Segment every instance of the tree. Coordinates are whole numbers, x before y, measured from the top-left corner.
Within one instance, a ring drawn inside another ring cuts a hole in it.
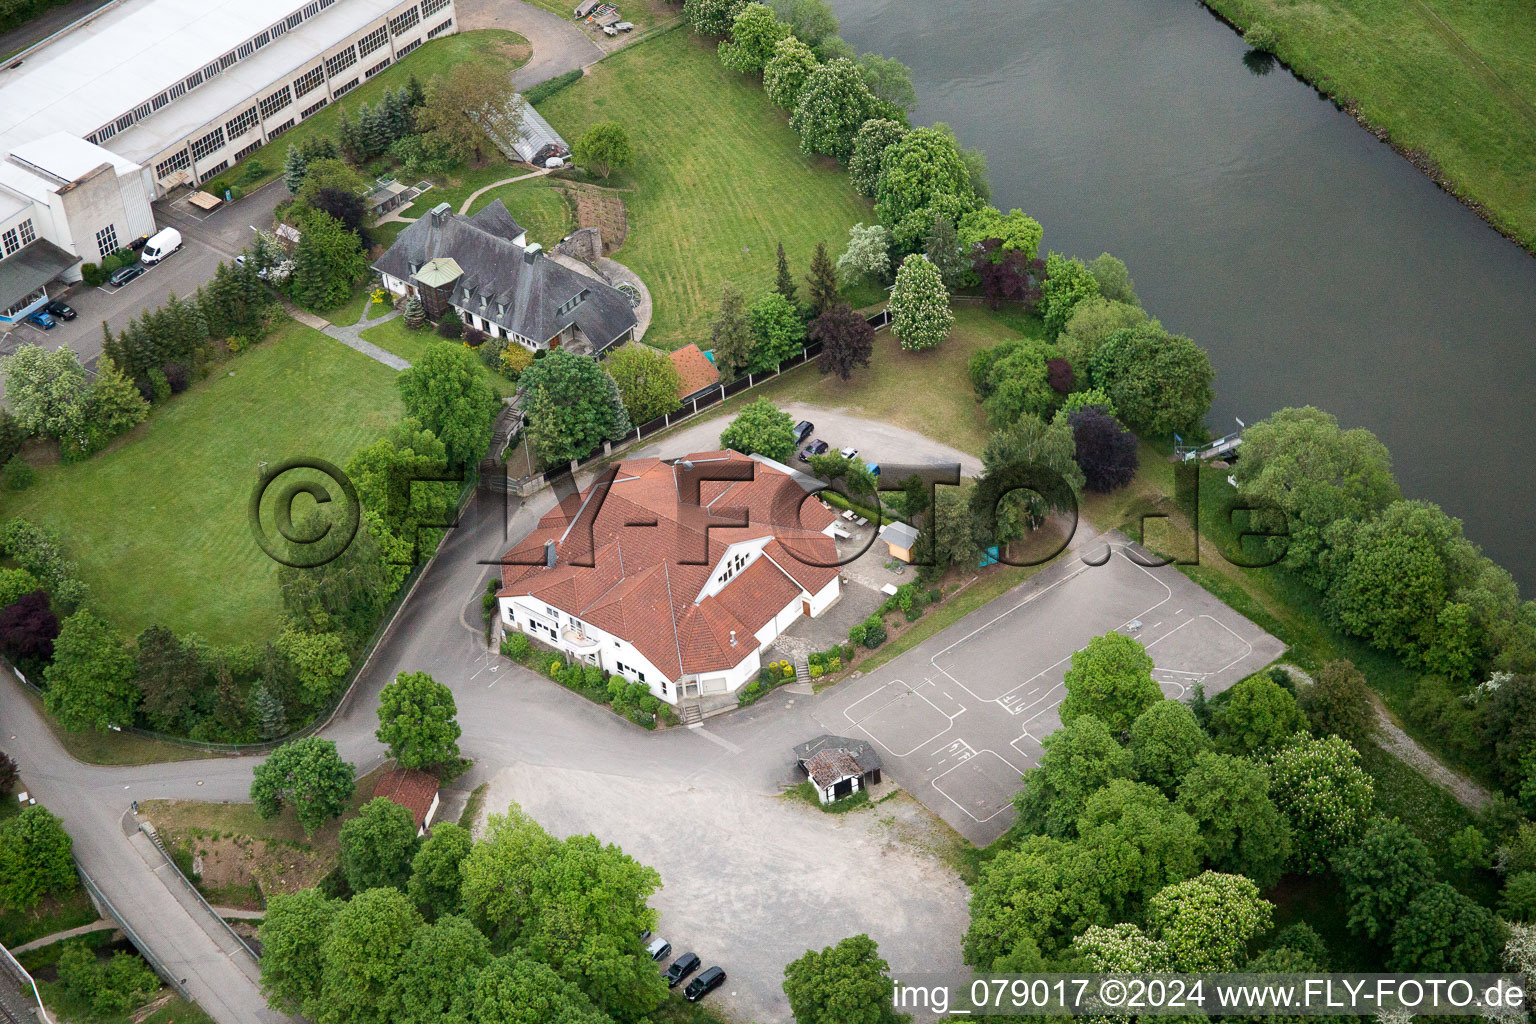
[[[1505,919],[1511,921],[1536,922],[1536,871],[1525,871],[1513,874],[1508,877],[1501,895],[1500,910]]]
[[[971,892],[970,921],[962,946],[965,962],[980,971],[1007,972],[1041,970],[1040,957],[1053,957],[1089,926],[1109,924],[1106,908],[1098,897],[1096,868],[1074,845],[1050,837],[1032,836],[1014,848],[1006,848],[984,866]]]
[[[814,251],[807,278],[807,297],[813,317],[818,316],[841,301],[837,274],[824,242],[818,242]]]
[[[1166,885],[1189,878],[1200,868],[1202,845],[1196,824],[1190,816],[1174,807],[1162,793],[1150,786],[1127,779],[1114,779],[1090,796],[1077,825],[1079,849],[1089,861],[1101,865],[1097,888],[1113,919],[1137,916],[1145,903]]]
[[[794,36],[810,47],[821,48],[837,33],[839,27],[837,17],[826,0],[769,0],[769,4],[780,19],[790,26]]]
[[[138,955],[122,951],[115,953],[107,960],[98,960],[93,952],[82,942],[70,942],[63,948],[58,961],[59,981],[73,999],[89,1006],[96,1017],[119,1017],[160,987],[160,980]]]
[[[969,269],[969,264],[964,247],[960,244],[954,220],[940,212],[935,214],[924,243],[923,253],[938,271],[946,289],[953,291],[962,285]]]
[[[530,411],[528,436],[544,462],[555,465],[586,457],[605,441],[618,440],[629,432],[631,425],[617,385],[594,359],[558,349],[531,364],[520,376],[518,389]],[[472,361],[466,349],[461,351]]]
[[[730,32],[730,39],[719,44],[719,57],[722,64],[728,68],[746,74],[761,73],[775,55],[777,44],[791,35],[790,27],[779,20],[773,11],[763,3],[747,3],[736,13]]]
[[[1104,251],[1088,264],[1089,271],[1098,285],[1098,293],[1106,299],[1136,306],[1140,304],[1127,268],[1124,262]]]
[[[1139,307],[1096,296],[1077,304],[1070,319],[1057,340],[1059,349],[1073,366],[1079,378],[1088,378],[1093,356],[1104,341],[1118,330],[1135,327],[1150,321],[1147,313]],[[1160,322],[1152,320],[1159,328]]]
[[[884,162],[884,157],[890,146],[902,140],[910,130],[908,126],[898,121],[885,118],[872,118],[862,124],[855,136],[849,160],[849,174],[851,182],[858,193],[868,198],[874,198]]]
[[[1170,970],[1171,954],[1165,944],[1149,937],[1135,924],[1122,923],[1109,926],[1094,925],[1072,940],[1071,951],[1095,973],[1155,973]]]
[[[460,865],[470,851],[473,841],[469,831],[451,822],[442,822],[434,826],[413,859],[407,891],[413,901],[429,918],[440,919],[461,912],[463,905],[460,893],[461,881]]]
[[[444,479],[449,469],[446,446],[414,418],[407,417],[390,428],[389,435],[356,452],[344,467],[357,491],[362,508],[370,514],[369,525],[376,539],[388,544],[398,543],[411,552],[411,563],[420,560],[421,553],[436,550],[444,525],[452,521],[456,507],[458,482]]]
[[[71,855],[72,841],[59,819],[39,804],[27,808],[0,826],[0,905],[17,912],[32,910],[44,897],[65,895],[76,888],[78,880]]]
[[[1068,420],[1073,432],[1077,463],[1083,472],[1086,490],[1097,493],[1107,493],[1127,484],[1133,479],[1139,465],[1138,439],[1101,407],[1089,406],[1069,414]]]
[[[787,460],[795,451],[794,421],[788,414],[781,411],[768,399],[764,398],[745,405],[720,436],[721,447],[748,455],[758,453],[781,462]]]
[[[407,301],[404,313],[404,321],[407,328],[414,331],[418,331],[424,328],[426,324],[426,317],[425,308],[418,294],[413,294]]]
[[[367,271],[367,258],[362,249],[359,236],[333,217],[320,212],[308,218],[296,250],[291,289],[295,301],[312,311],[337,306],[350,296],[356,283]]]
[[[1310,721],[1314,731],[1320,735],[1337,735],[1357,746],[1371,738],[1377,729],[1375,704],[1363,674],[1349,660],[1335,660],[1326,664],[1309,687],[1302,690],[1297,702]]]
[[[1113,737],[1102,721],[1086,714],[1073,720],[1042,740],[1043,752],[1038,764],[1024,774],[1022,787],[1015,797],[1019,830],[1066,839],[1075,837],[1078,821],[1091,795],[1114,779],[1130,777],[1133,770],[1132,756]]]
[[[461,345],[434,343],[396,378],[407,416],[414,418],[443,443],[450,466],[466,468],[477,462],[488,449],[495,413],[499,404],[473,353]],[[552,353],[552,360],[562,354]],[[580,360],[595,365],[591,359]]]
[[[1377,818],[1370,822],[1355,842],[1338,853],[1331,862],[1344,892],[1350,930],[1365,938],[1386,943],[1396,923],[1416,896],[1433,884],[1436,864],[1427,846],[1396,818]]]
[[[695,32],[704,35],[723,36],[730,32],[736,15],[745,5],[748,0],[684,0],[684,17]]]
[[[898,1024],[910,1020],[910,1016],[897,1013],[892,1002],[894,984],[889,976],[889,965],[878,953],[877,943],[861,933],[818,951],[810,951],[785,966],[783,988],[797,1024]]]
[[[1095,352],[1090,363],[1090,381],[1110,397],[1121,419],[1144,437],[1165,435],[1197,425],[1208,411],[1214,395],[1212,384],[1214,374],[1207,354],[1186,337],[1169,334],[1153,321],[1113,333]]]
[[[1392,951],[1387,965],[1392,971],[1413,972],[1483,972],[1495,970],[1508,934],[1508,928],[1490,912],[1447,884],[1442,882],[1430,886],[1413,899],[1392,930]]]
[[[847,58],[838,58],[815,68],[806,76],[789,123],[800,137],[802,150],[807,153],[830,156],[845,164],[851,155],[854,137],[862,124],[876,113],[876,103],[857,64]]]
[[[823,347],[818,362],[820,373],[836,373],[841,380],[849,381],[855,368],[869,365],[874,343],[874,331],[865,318],[856,312],[845,302],[840,302],[825,311],[811,322],[808,333],[810,340],[821,343]]]
[[[563,1024],[610,1024],[612,1018],[598,1010],[578,987],[555,973],[551,968],[520,951],[496,958],[479,972],[474,981],[473,1024],[546,1024],[551,1021]]]
[[[681,384],[681,377],[673,361],[663,352],[637,342],[621,346],[608,354],[602,365],[616,385],[631,424],[643,424],[682,407],[678,395]]]
[[[284,183],[290,194],[297,193],[307,172],[307,161],[299,148],[291,144],[288,148],[284,163],[283,176]]]
[[[1003,341],[991,349],[974,354],[968,364],[979,397],[982,401],[990,422],[996,429],[1007,429],[1025,416],[1049,420],[1061,398],[1048,382],[1048,361],[1052,350],[1048,344],[1036,338],[1022,337]]]
[[[954,321],[947,292],[936,268],[921,254],[913,254],[904,259],[897,273],[890,301],[891,331],[905,350],[922,350],[936,347],[948,337]]]
[[[787,359],[799,355],[804,346],[806,326],[798,311],[775,290],[762,295],[747,311],[747,320],[755,339],[748,370],[754,373],[765,372],[775,369]]]
[[[64,443],[64,454],[70,458],[83,457],[101,449],[113,438],[131,429],[147,418],[150,408],[134,383],[118,367],[110,356],[104,355],[98,360],[96,379],[90,384],[85,401],[85,423],[83,434]]]
[[[258,736],[263,741],[275,739],[285,734],[288,728],[286,711],[281,700],[267,688],[264,682],[258,680],[251,692],[251,701],[257,725]]]
[[[114,725],[131,724],[139,695],[134,679],[133,660],[115,629],[88,609],[82,609],[64,621],[54,645],[53,659],[45,672],[44,706],[66,730],[105,730]]]
[[[782,109],[794,111],[806,82],[820,64],[809,46],[793,35],[777,42],[773,55],[764,68],[764,88],[769,100]]]
[[[0,609],[17,602],[24,596],[42,588],[36,577],[25,569],[17,568],[0,568]]]
[[[329,818],[339,816],[346,808],[355,788],[355,768],[338,756],[335,742],[314,737],[307,737],[281,745],[254,771],[251,796],[261,817],[274,818],[285,804],[291,804],[307,834],[311,834]]]
[[[1373,789],[1371,781],[1359,765],[1359,752],[1337,736],[1317,740],[1300,734],[1268,757],[1265,762],[1271,780],[1270,795],[1291,826],[1296,867],[1307,874],[1323,871],[1332,853],[1352,841],[1372,811]]]
[[[1042,284],[1042,314],[1049,336],[1053,340],[1063,331],[1077,305],[1100,294],[1098,283],[1081,260],[1052,252],[1046,258],[1045,278]]]
[[[1034,262],[1043,236],[1043,229],[1037,221],[1015,207],[1005,214],[991,205],[982,205],[970,210],[957,222],[958,236],[963,249],[969,251],[989,240],[996,240],[998,244],[991,254],[990,261],[1000,263],[1011,254],[1019,254],[1026,264]]]
[[[319,889],[311,888],[292,893],[275,892],[270,896],[258,934],[261,945],[261,987],[270,1007],[281,1012],[298,1012],[314,1018],[318,1013],[324,950],[333,920],[342,903],[325,896]]]
[[[1162,698],[1161,690],[1151,676],[1153,661],[1139,642],[1120,633],[1111,632],[1094,638],[1082,649],[1074,653],[1063,681],[1066,695],[1059,709],[1060,718],[1064,725],[1083,715],[1094,716],[1116,735],[1127,732],[1136,718]]]
[[[425,672],[401,673],[382,689],[377,713],[380,724],[375,737],[388,748],[388,755],[405,769],[426,770],[457,765],[460,757],[457,739],[462,732],[456,720],[456,707],[452,691]]]
[[[902,112],[910,111],[916,104],[916,95],[911,79],[911,70],[901,61],[874,53],[865,53],[858,58],[859,69],[870,92],[875,98]]]
[[[142,696],[139,709],[154,727],[163,731],[175,731],[183,727],[186,716],[195,706],[198,695],[205,689],[209,673],[199,645],[183,641],[162,626],[150,626],[136,639],[136,681]]]
[[[495,144],[487,130],[492,128],[505,136],[515,136],[523,115],[524,102],[517,99],[511,78],[497,62],[463,61],[454,64],[445,75],[434,76],[428,84],[424,101],[415,111],[416,130],[429,143],[459,162],[481,163],[484,149],[495,149]]]
[[[60,633],[60,622],[51,607],[47,592],[39,588],[23,595],[0,611],[0,645],[9,657],[24,663],[46,664],[53,656],[55,642]]]
[[[1024,416],[1007,429],[992,432],[983,451],[984,472],[971,497],[971,506],[983,534],[1002,546],[1023,537],[1043,523],[1051,512],[1073,512],[1084,480],[1073,459],[1073,442],[1070,428],[1063,422],[1046,422],[1034,416]]]
[[[318,707],[335,696],[351,667],[344,638],[338,633],[313,633],[289,627],[280,634],[274,644],[291,668],[296,678],[303,701],[308,707]]]
[[[1196,821],[1204,840],[1206,864],[1217,871],[1247,875],[1265,889],[1273,885],[1280,877],[1291,850],[1290,828],[1269,796],[1270,782],[1263,768],[1246,759],[1206,751],[1199,754],[1178,787],[1177,804]]]
[[[1259,897],[1259,891],[1252,881],[1242,876],[1207,871],[1189,880],[1170,885],[1150,900],[1147,915],[1150,926],[1170,951],[1176,969],[1185,972],[1220,972],[1237,970],[1245,960],[1248,943],[1271,926],[1273,905]]]
[[[402,973],[408,947],[423,921],[405,895],[395,888],[375,888],[356,895],[336,910],[324,949],[317,1024],[366,1024],[387,1019],[392,985]]]
[[[57,439],[73,437],[83,432],[87,420],[88,388],[84,370],[73,350],[66,345],[49,352],[29,342],[18,346],[13,354],[0,360],[0,374],[3,378],[7,402],[23,430]]]
[[[965,490],[942,489],[937,492],[928,532],[932,534],[934,564],[942,568],[953,565],[967,567],[977,566],[983,558],[983,541],[987,540],[974,512],[973,502]]]
[[[1129,744],[1135,777],[1140,781],[1155,786],[1168,796],[1176,793],[1183,778],[1194,766],[1199,755],[1209,749],[1210,741],[1187,705],[1178,700],[1164,699],[1153,703],[1134,720],[1131,726]]]
[[[596,123],[577,140],[574,149],[575,158],[581,165],[589,168],[606,180],[615,169],[622,169],[630,164],[633,158],[633,152],[627,132],[619,122],[610,120]]]
[[[729,383],[745,372],[751,361],[751,356],[755,343],[741,293],[728,283],[723,289],[719,313],[711,328],[711,341],[714,358],[722,383]]]
[[[782,242],[777,246],[775,291],[779,294],[794,308],[799,309],[797,289],[791,272]]]
[[[1264,674],[1245,678],[1232,687],[1227,703],[1216,711],[1213,722],[1219,745],[1225,752],[1245,755],[1270,750],[1283,744],[1299,731],[1305,729],[1306,723],[1293,695]]]
[[[370,889],[389,886],[404,891],[410,876],[412,863],[419,846],[416,823],[411,812],[387,798],[377,797],[363,805],[358,815],[343,823],[339,836],[341,867],[348,884],[355,894]]]
[[[937,128],[917,128],[905,134],[885,150],[875,191],[876,211],[882,223],[890,228],[898,247],[909,251],[917,247],[931,228],[935,214],[941,212],[954,216],[968,213],[977,204],[967,168],[952,137]]]
[[[479,973],[492,960],[489,942],[466,918],[450,916],[416,930],[401,960],[400,973],[392,982],[386,998],[387,1012],[383,1019],[393,1024],[469,1024],[473,1012],[476,982]]]
[[[835,267],[845,280],[864,281],[877,284],[883,282],[890,272],[889,235],[885,228],[878,224],[865,225],[860,223],[850,229],[850,242]]]
[[[0,797],[8,796],[13,792],[19,781],[19,770],[15,760],[0,750]]]

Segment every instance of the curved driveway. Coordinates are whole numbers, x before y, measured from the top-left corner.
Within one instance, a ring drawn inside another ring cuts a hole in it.
[[[456,6],[461,29],[507,29],[524,36],[532,46],[532,55],[529,61],[512,74],[514,85],[521,90],[561,74],[584,67],[604,57],[604,50],[586,36],[574,21],[518,0],[458,0]]]

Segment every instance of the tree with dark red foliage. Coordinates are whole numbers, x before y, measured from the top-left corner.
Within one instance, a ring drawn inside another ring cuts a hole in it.
[[[14,660],[37,662],[50,660],[53,653],[53,642],[60,632],[60,621],[51,609],[47,593],[40,589],[24,595],[17,601],[0,611],[0,646]]]
[[[873,330],[864,317],[856,312],[846,302],[837,302],[817,317],[809,326],[808,337],[813,341],[820,341],[824,347],[817,363],[821,374],[835,372],[844,381],[849,380],[855,367],[868,365],[873,346]]]
[[[1065,358],[1053,358],[1046,361],[1047,375],[1047,381],[1050,387],[1062,395],[1070,392],[1075,381],[1075,373],[1070,363]]]
[[[1086,489],[1091,492],[1106,493],[1126,484],[1134,477],[1139,462],[1137,438],[1100,406],[1088,406],[1071,414],[1068,419],[1075,441],[1075,461],[1084,473]]]
[[[323,187],[316,190],[309,202],[313,209],[327,214],[339,221],[348,229],[366,240],[364,227],[365,213],[361,197],[342,188],[332,187]]]
[[[0,750],[0,796],[5,796],[13,791],[19,780],[19,770],[16,761]]]
[[[1039,300],[1041,292],[1037,283],[1044,268],[1044,261],[1038,258],[1030,260],[1024,252],[1016,249],[1003,250],[1001,239],[987,239],[977,245],[972,260],[972,267],[980,278],[983,291],[991,308],[997,309],[1003,300],[1019,300],[1032,308]]]
[[[166,362],[162,367],[162,371],[171,390],[172,394],[179,394],[187,390],[190,385],[190,369],[184,362]]]

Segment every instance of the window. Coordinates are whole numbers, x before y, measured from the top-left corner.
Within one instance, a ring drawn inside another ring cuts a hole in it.
[[[419,6],[412,8],[392,18],[390,22],[390,31],[397,36],[419,24],[421,15]]]
[[[270,118],[279,111],[285,108],[291,104],[293,97],[291,88],[286,85],[260,101],[258,105],[262,118]]]
[[[292,127],[296,123],[294,118],[290,118],[276,126],[269,128],[267,132],[268,140],[274,139]]]
[[[359,84],[359,79],[354,78],[348,82],[334,88],[334,94],[336,98],[340,98],[353,89]]]
[[[191,162],[188,151],[184,149],[157,165],[155,171],[156,178],[162,180],[170,176],[175,172],[190,167]]]
[[[114,225],[110,224],[97,231],[95,237],[99,254],[102,258],[116,251],[119,247]]]
[[[225,170],[229,168],[229,161],[225,160],[214,166],[209,168],[202,172],[200,183],[206,181]]]
[[[583,289],[578,294],[565,302],[557,309],[557,317],[562,316],[572,311],[581,304],[588,294],[588,289]]]
[[[320,6],[318,0],[314,0],[302,9],[301,13],[303,20],[311,17],[318,13]]]
[[[170,96],[169,91],[164,91],[155,97],[151,102],[152,109],[157,111],[167,105],[170,100]]]
[[[447,6],[448,0],[424,0],[421,6],[421,17],[424,19],[430,17]]]
[[[429,40],[437,37],[452,28],[453,22],[451,17],[439,25],[428,31],[426,38]]]
[[[191,153],[194,160],[199,160],[210,155],[225,145],[226,141],[223,128],[217,128],[191,144]]]
[[[18,233],[16,229],[12,228],[4,232],[0,237],[0,247],[3,247],[3,254],[0,258],[11,255],[21,248],[18,238]]]
[[[370,79],[390,66],[391,61],[387,57],[377,64],[370,68],[365,73],[365,79]]]
[[[365,56],[372,53],[388,42],[388,26],[381,26],[374,31],[369,33],[360,39],[357,45],[358,55]]]
[[[36,237],[36,233],[31,218],[20,223],[19,227],[21,242],[23,246],[27,245],[34,241]]]
[[[324,62],[324,68],[327,75],[334,76],[357,63],[357,51],[355,46],[350,46],[328,58]]]
[[[240,46],[236,51],[237,59],[243,59],[253,54],[256,48],[256,44],[255,40],[250,40]]]
[[[99,129],[94,135],[94,139],[96,143],[104,142],[117,134],[118,129],[112,124],[108,124]]]
[[[237,138],[255,127],[258,119],[257,108],[253,106],[237,115],[228,122],[226,126],[227,135],[231,139]]]
[[[150,103],[145,103],[136,108],[133,112],[135,120],[140,120],[150,115],[152,107]]]
[[[46,298],[45,288],[40,288],[35,291],[10,307],[0,312],[0,317],[13,318],[22,311]]]
[[[295,97],[301,97],[312,91],[324,82],[324,72],[321,67],[317,67],[300,75],[293,84],[293,93]]]
[[[725,566],[720,577],[722,583],[727,582],[746,565],[750,555],[746,552],[739,552],[730,559]]]
[[[417,39],[397,50],[397,56],[402,58],[412,52],[421,45],[422,40]]]
[[[168,101],[173,100],[185,94],[188,87],[185,82],[178,82],[168,90]]]
[[[313,114],[326,106],[329,101],[322,97],[318,102],[303,110],[300,115],[300,120],[306,119]]]
[[[203,72],[200,71],[190,76],[182,83],[187,91],[194,89],[203,82]]]
[[[263,144],[262,139],[258,138],[234,154],[233,160],[237,162],[243,159],[258,150]]]
[[[272,40],[274,34],[270,29],[257,36],[251,45],[253,50],[262,48]]]

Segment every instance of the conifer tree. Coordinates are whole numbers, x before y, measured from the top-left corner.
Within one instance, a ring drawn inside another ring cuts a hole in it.
[[[286,712],[280,699],[268,690],[264,682],[258,681],[252,691],[252,700],[256,719],[258,734],[262,740],[276,739],[284,734],[287,729]]]
[[[835,269],[824,242],[818,242],[813,257],[807,279],[808,290],[807,295],[813,316],[817,316],[831,308],[838,302],[838,283]]]
[[[414,72],[409,78],[405,90],[408,105],[413,108],[421,106],[425,101],[425,90]]]
[[[798,308],[798,298],[796,285],[790,271],[783,243],[779,242],[777,250],[777,273],[775,289],[782,296],[793,306]]]
[[[345,106],[341,104],[337,125],[337,134],[342,149],[347,158],[355,163],[361,161],[365,156],[365,145],[360,128],[348,113]]]
[[[420,330],[425,326],[426,316],[423,303],[418,295],[412,295],[408,300],[405,308],[404,317],[406,327],[411,330]]]
[[[285,186],[291,194],[297,192],[301,185],[307,172],[307,161],[303,153],[295,146],[290,143],[284,163],[283,178]]]

